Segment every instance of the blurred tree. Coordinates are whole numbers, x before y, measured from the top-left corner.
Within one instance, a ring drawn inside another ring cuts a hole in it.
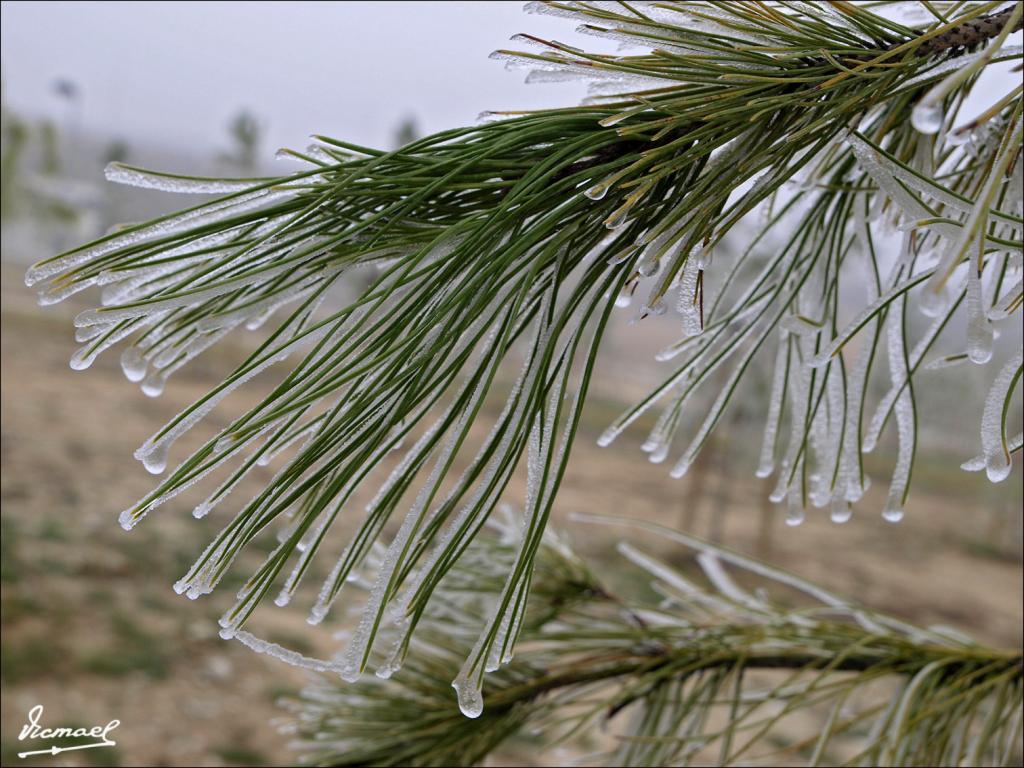
[[[395,132],[395,137],[392,145],[396,148],[400,148],[405,146],[420,138],[421,136],[415,117],[411,116],[407,116],[401,120]]]
[[[237,173],[250,175],[256,172],[258,165],[257,157],[263,129],[258,119],[248,110],[242,109],[231,119],[228,125],[228,131],[233,143],[232,149],[219,155],[221,160],[231,166]]]
[[[130,156],[130,148],[127,142],[122,139],[118,138],[109,142],[104,149],[102,158],[104,165],[115,162],[122,163],[128,160]]]

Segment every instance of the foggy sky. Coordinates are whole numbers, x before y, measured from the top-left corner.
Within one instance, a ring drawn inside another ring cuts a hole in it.
[[[524,71],[506,72],[502,63],[486,58],[495,48],[510,47],[509,36],[522,31],[568,41],[575,39],[572,21],[522,13],[522,2],[6,2],[2,3],[2,67],[5,103],[22,114],[72,120],[82,132],[202,150],[226,142],[226,122],[243,107],[260,116],[267,130],[263,152],[284,146],[302,149],[314,131],[376,146],[387,143],[404,115],[414,115],[424,133],[474,122],[483,109],[533,108],[576,104],[586,92],[580,83],[524,85]],[[78,107],[56,96],[52,83],[61,77],[75,82],[82,96]]]

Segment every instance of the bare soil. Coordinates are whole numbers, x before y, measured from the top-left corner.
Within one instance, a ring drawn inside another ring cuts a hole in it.
[[[296,757],[273,722],[284,716],[274,701],[302,686],[305,674],[217,637],[216,617],[231,603],[230,589],[193,603],[175,595],[170,589],[224,520],[192,520],[188,500],[168,503],[129,535],[116,526],[117,514],[152,487],[153,480],[130,455],[155,429],[214,384],[242,354],[244,342],[235,341],[173,378],[162,398],[150,400],[122,378],[114,354],[100,359],[87,373],[71,372],[66,363],[75,346],[71,322],[76,306],[39,309],[16,268],[2,270],[2,376],[3,668],[2,757],[4,765],[272,765],[293,763]],[[961,473],[949,457],[923,458],[906,520],[895,526],[880,519],[881,491],[871,491],[847,526],[835,526],[820,512],[796,529],[784,526],[782,511],[763,502],[768,487],[753,478],[749,454],[721,445],[682,481],[669,480],[666,465],[650,465],[638,447],[644,433],[635,431],[605,450],[594,443],[604,426],[646,383],[640,375],[655,348],[673,334],[661,328],[637,346],[638,330],[623,326],[616,329],[559,499],[557,522],[583,552],[611,562],[622,531],[567,523],[566,513],[577,510],[635,517],[680,527],[775,563],[871,606],[919,623],[947,625],[998,646],[1020,647],[1022,640],[1022,572],[1020,555],[1021,467],[999,488],[991,489],[981,476]],[[53,725],[94,725],[118,718],[117,747],[22,761],[14,756],[25,745],[16,738],[30,707],[45,704],[44,722]],[[299,651],[329,653],[329,638],[305,625],[305,603],[276,611],[263,633]],[[651,550],[685,565],[688,556],[652,537],[640,539]],[[246,393],[231,402],[234,413],[256,396]],[[250,489],[269,476],[256,473]]]

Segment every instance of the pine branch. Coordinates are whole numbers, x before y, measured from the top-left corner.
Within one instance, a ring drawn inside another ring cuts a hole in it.
[[[723,765],[771,760],[779,730],[795,743],[789,758],[816,764],[824,757],[859,751],[863,764],[956,764],[957,747],[945,739],[920,738],[928,720],[975,738],[974,756],[986,764],[1012,764],[1021,708],[1021,655],[987,649],[900,622],[839,599],[794,577],[687,536],[714,589],[707,589],[624,542],[621,549],[635,563],[656,576],[654,591],[671,599],[660,604],[612,595],[608,584],[587,571],[562,541],[546,540],[521,654],[488,682],[487,707],[471,727],[447,706],[446,668],[459,663],[450,632],[452,611],[473,612],[481,595],[461,591],[470,580],[498,573],[479,566],[507,558],[508,529],[499,538],[483,537],[474,544],[481,554],[472,573],[454,576],[458,586],[441,585],[435,599],[445,608],[437,619],[428,618],[419,655],[392,679],[345,688],[326,675],[287,707],[299,716],[295,723],[305,760],[328,765],[471,765],[532,731],[531,752],[558,744],[572,748],[594,728],[612,732],[619,746],[614,754],[592,756],[601,765],[674,765],[687,758]],[[748,567],[780,586],[816,591],[825,613],[804,605],[783,609],[762,594],[755,599],[720,570],[724,563]],[[907,701],[901,718],[884,704],[892,693],[883,683],[902,685],[892,702]],[[963,714],[992,706],[986,721],[1002,723],[991,729]],[[805,726],[832,709],[828,727],[811,732]],[[620,609],[623,604],[651,620],[640,625]],[[578,595],[571,604],[552,605],[549,598],[570,593]],[[803,711],[803,729],[786,719]],[[681,536],[656,528],[660,540]],[[772,702],[783,708],[784,717],[770,711]],[[718,716],[724,708],[732,713],[727,722]]]
[[[221,195],[217,200],[117,232],[35,265],[26,277],[47,304],[98,285],[103,304],[76,317],[76,369],[122,341],[124,374],[156,397],[172,374],[238,327],[270,327],[259,346],[224,382],[157,431],[135,454],[161,483],[120,517],[126,529],[218,470],[226,477],[193,512],[198,518],[229,505],[232,493],[253,467],[271,463],[277,472],[256,497],[241,505],[175,588],[193,598],[210,593],[248,547],[268,539],[271,551],[222,618],[224,637],[236,636],[271,592],[285,605],[305,581],[326,572],[309,616],[313,624],[325,619],[395,521],[357,632],[334,670],[353,681],[373,665],[381,636],[398,631],[401,663],[434,592],[465,554],[520,468],[527,469],[526,529],[485,620],[469,617],[477,637],[456,680],[469,710],[478,708],[485,669],[511,652],[526,608],[536,560],[581,420],[592,371],[613,309],[628,305],[644,283],[640,318],[664,313],[674,293],[684,335],[658,355],[676,367],[662,385],[608,428],[599,442],[605,446],[657,404],[663,410],[644,446],[655,463],[672,453],[690,412],[701,417],[669,473],[682,477],[749,382],[749,374],[766,356],[776,363],[758,475],[777,475],[772,500],[788,503],[788,523],[799,524],[809,506],[828,507],[835,522],[846,521],[867,487],[863,459],[893,422],[899,447],[883,515],[894,523],[904,515],[917,453],[917,377],[944,360],[986,365],[996,354],[993,325],[1020,311],[1022,93],[1012,89],[974,116],[965,135],[949,131],[985,66],[1022,57],[1002,44],[1021,21],[1021,5],[993,15],[1000,3],[921,6],[937,20],[918,29],[860,5],[726,2],[634,5],[551,2],[541,9],[584,22],[583,31],[643,47],[639,54],[602,55],[547,41],[539,52],[496,52],[511,64],[540,68],[540,77],[580,76],[597,81],[591,103],[438,133],[388,153],[321,136],[307,151],[290,153],[305,169],[270,179],[199,179],[112,165],[110,179],[150,188]],[[1012,348],[991,380],[978,431],[981,454],[965,463],[999,482],[1010,473],[1022,352]],[[268,395],[168,471],[173,445],[233,392],[290,357],[295,361]],[[345,547],[336,552],[327,533],[364,489],[374,496]],[[330,306],[333,288],[359,270],[373,274],[370,286],[347,306]],[[926,54],[956,29],[965,46],[985,48],[954,60]],[[929,360],[955,326],[966,326],[968,344]],[[905,316],[916,306],[935,317],[918,339]],[[844,306],[854,294],[862,310],[848,323]],[[882,242],[894,231],[900,250],[891,259]],[[868,398],[880,378],[886,395],[875,405]],[[766,221],[752,237],[742,229],[762,215]],[[841,62],[877,50],[853,67]]]
[[[1014,7],[1009,7],[1001,11],[966,21],[942,33],[929,38],[922,45],[929,55],[936,55],[951,51],[960,53],[997,37],[1012,20],[1011,33],[1024,29],[1024,19],[1018,13],[1014,19]]]

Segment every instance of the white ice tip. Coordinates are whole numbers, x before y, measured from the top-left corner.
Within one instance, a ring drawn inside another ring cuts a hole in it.
[[[357,665],[345,663],[340,669],[339,672],[340,677],[345,681],[351,683],[357,683],[362,675]]]
[[[222,627],[219,632],[220,637],[225,640],[229,640],[234,638],[236,634],[236,629],[232,627]]]
[[[830,513],[830,518],[833,523],[838,524],[845,524],[852,518],[852,512],[848,506],[845,508],[833,508]]]
[[[140,388],[144,395],[153,398],[159,397],[163,393],[165,385],[165,380],[155,371],[145,378]]]
[[[943,116],[941,104],[926,98],[921,100],[912,110],[911,121],[913,127],[920,133],[929,135],[937,133],[942,126]]]
[[[128,380],[136,383],[142,381],[145,377],[147,369],[147,362],[138,348],[133,346],[128,346],[123,352],[121,358],[121,365],[123,373]]]
[[[135,526],[138,521],[133,515],[131,510],[123,510],[119,516],[119,524],[124,530],[129,531]]]
[[[150,456],[143,458],[142,463],[147,472],[156,475],[162,474],[166,468],[166,460],[159,457]]]
[[[963,471],[975,472],[980,471],[986,468],[986,464],[984,456],[977,456],[962,463],[960,467]]]
[[[134,458],[140,461],[148,472],[152,474],[160,474],[166,469],[169,446],[167,442],[154,444],[148,441],[135,451]]]
[[[886,509],[882,512],[882,516],[885,521],[892,523],[898,523],[904,518],[904,511],[897,507],[891,507]]]
[[[75,352],[71,357],[69,361],[70,368],[74,370],[84,370],[90,367],[95,358],[95,356],[89,352],[89,347],[82,347]]]
[[[452,683],[452,687],[456,690],[459,708],[463,715],[469,718],[477,718],[483,713],[483,700],[481,690],[467,681],[462,679],[458,679]]]
[[[1012,463],[1006,459],[1006,457],[1000,454],[995,454],[987,459],[985,466],[986,474],[989,480],[994,483],[1001,482],[1007,478],[1010,474],[1012,469]]]

